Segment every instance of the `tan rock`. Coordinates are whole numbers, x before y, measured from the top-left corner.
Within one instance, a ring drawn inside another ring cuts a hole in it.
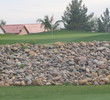
[[[110,79],[110,75],[108,75],[107,78]]]
[[[34,56],[38,55],[33,51],[29,51],[29,55]]]
[[[98,74],[96,72],[92,72],[92,76],[94,77],[98,77]]]
[[[43,78],[38,78],[34,80],[32,84],[34,85],[38,85],[39,86],[43,85]]]
[[[94,43],[92,42],[89,43],[90,46],[94,46]]]
[[[0,83],[0,87],[4,87],[4,82],[2,80]]]
[[[99,66],[99,68],[104,69],[106,69],[108,67],[107,64],[103,64]]]
[[[78,61],[83,62],[87,60],[87,57],[83,56],[79,56],[81,57],[75,57],[75,60]]]
[[[60,80],[61,77],[59,76],[56,77],[55,78],[54,76],[53,81],[57,81]]]
[[[90,71],[90,69],[88,68],[86,68],[86,72],[89,73]]]
[[[60,50],[64,50],[66,49],[62,47],[61,49],[60,47]]]
[[[79,84],[78,80],[74,80],[71,82],[75,85],[79,85]]]
[[[79,83],[81,85],[89,85],[88,81],[85,79],[84,80],[80,80]]]
[[[22,85],[21,84],[21,82],[19,81],[15,81],[13,85],[18,86]]]
[[[87,45],[86,42],[81,42],[82,47],[83,46],[86,46]]]
[[[97,50],[100,51],[104,50],[106,48],[104,47],[98,47]]]
[[[55,85],[61,85],[63,84],[59,82],[55,82]]]
[[[20,84],[21,86],[25,86],[26,85],[25,81],[21,81]]]
[[[24,51],[27,53],[31,52],[30,51],[30,49],[25,49]]]
[[[16,47],[12,47],[12,50],[17,51],[19,49]]]
[[[110,79],[106,78],[103,78],[103,81],[107,82],[106,83],[110,82]]]
[[[46,84],[47,86],[52,84],[50,83],[52,82],[47,82]]]
[[[73,51],[71,51],[72,56],[73,55],[75,55],[77,54]]]
[[[11,85],[9,83],[5,83],[4,86],[5,87],[9,87]]]
[[[61,46],[65,44],[62,42],[55,42],[53,45],[57,46]]]

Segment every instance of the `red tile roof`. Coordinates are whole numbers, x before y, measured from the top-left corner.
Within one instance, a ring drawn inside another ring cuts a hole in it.
[[[10,33],[15,34],[20,33],[24,26],[23,24],[18,24],[14,25],[1,25],[2,29],[6,32],[4,33]]]
[[[4,33],[18,34],[22,31],[23,27],[25,27],[26,31],[29,33],[37,33],[45,31],[44,30],[44,28],[40,26],[42,25],[40,24],[16,24],[12,25],[1,25],[1,27],[4,31]]]
[[[37,33],[45,31],[44,30],[44,28],[40,26],[42,25],[40,24],[25,24],[26,30],[27,28],[28,33]]]

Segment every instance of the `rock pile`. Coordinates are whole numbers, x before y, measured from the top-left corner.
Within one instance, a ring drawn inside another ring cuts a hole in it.
[[[66,44],[58,42],[51,45],[42,45],[24,44],[20,44],[6,45],[0,46],[0,86],[16,86],[35,85],[50,85],[54,84],[59,85],[66,83],[70,83],[76,85],[93,85],[108,84],[110,81],[110,42],[104,41],[105,42],[92,41],[94,42],[90,42],[70,43],[66,43]]]

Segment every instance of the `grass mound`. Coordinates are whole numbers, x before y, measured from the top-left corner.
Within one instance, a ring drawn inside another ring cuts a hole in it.
[[[86,32],[82,32],[70,31],[66,30],[68,31],[54,31],[53,33],[51,32],[46,32],[34,34],[24,35],[25,36],[11,35],[4,34],[6,35],[0,35],[0,44],[8,44],[21,43],[25,43],[40,44],[45,44],[57,42],[59,41],[60,42],[74,42],[87,41],[85,42],[91,41],[95,41],[93,40],[100,41],[110,41],[110,33],[96,33]]]

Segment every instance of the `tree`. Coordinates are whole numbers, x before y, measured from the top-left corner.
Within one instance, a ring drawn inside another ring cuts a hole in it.
[[[99,17],[97,21],[98,25],[98,32],[104,32],[104,25]]]
[[[38,19],[37,22],[40,22],[42,26],[42,28],[43,26],[45,30],[49,31],[51,28],[50,20],[48,16],[45,16],[44,19]]]
[[[94,14],[92,13],[89,15],[87,15],[87,13],[88,9],[84,6],[86,5],[82,5],[82,0],[78,1],[80,0],[72,0],[72,2],[67,6],[66,11],[65,10],[63,17],[62,15],[62,19],[64,23],[65,28],[71,30],[83,30],[87,31],[91,30],[91,29],[93,25],[91,24],[94,22],[91,22],[91,18],[92,18]]]
[[[104,11],[102,16],[101,14],[101,16],[98,20],[98,31],[101,32],[108,32],[108,31],[110,27],[110,17],[108,8],[106,8],[105,13]]]
[[[94,32],[98,32],[98,18],[97,17],[93,17],[91,20],[91,23],[90,21],[92,28],[91,26],[91,31]]]
[[[59,20],[54,23],[53,24],[54,18],[52,15],[50,19],[49,16],[45,16],[44,19],[38,19],[37,22],[41,23],[42,27],[44,27],[46,31],[52,31],[56,29],[57,29],[60,24],[61,20]]]
[[[6,25],[6,21],[2,20],[0,20],[0,25]]]

